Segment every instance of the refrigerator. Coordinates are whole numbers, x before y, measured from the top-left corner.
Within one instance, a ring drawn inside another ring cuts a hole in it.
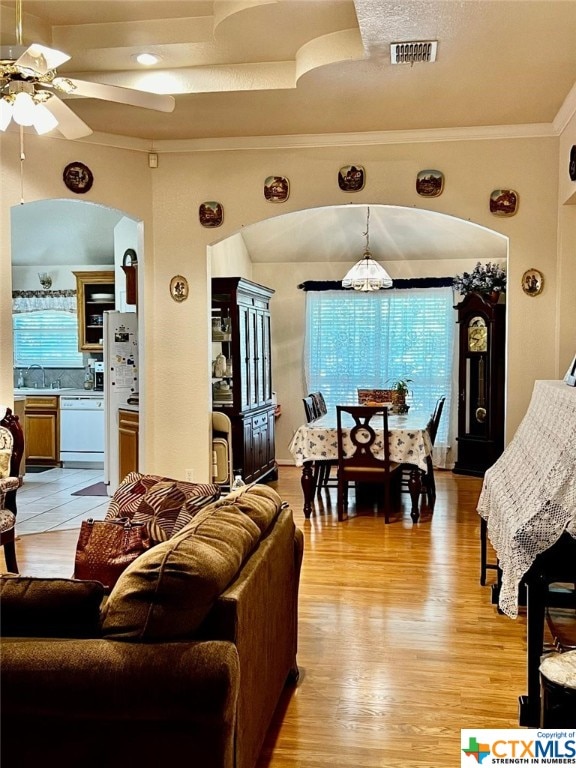
[[[119,425],[118,410],[130,405],[129,398],[133,401],[138,399],[138,358],[137,313],[133,312],[105,311],[103,315],[104,408],[105,417],[104,480],[107,485],[108,495],[112,496],[120,481],[119,474]]]

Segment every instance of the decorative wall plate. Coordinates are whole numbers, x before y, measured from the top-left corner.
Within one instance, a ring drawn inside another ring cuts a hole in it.
[[[199,209],[199,220],[202,226],[209,228],[219,227],[223,222],[223,207],[221,203],[214,201],[208,201],[200,204]]]
[[[573,145],[571,148],[569,160],[569,176],[572,181],[576,181],[576,145]]]
[[[341,190],[349,192],[354,192],[362,190],[365,185],[365,171],[362,166],[351,165],[340,168],[338,175],[338,183]]]
[[[78,161],[67,164],[63,172],[63,180],[68,189],[75,193],[81,194],[89,191],[93,183],[93,175],[90,169],[84,164]]]
[[[424,170],[417,173],[416,184],[416,190],[419,195],[426,197],[436,197],[442,194],[444,184],[444,176],[442,172],[435,170]]]
[[[495,215],[503,217],[514,215],[517,211],[519,201],[519,197],[516,191],[508,189],[495,189],[490,196],[490,212]]]
[[[179,302],[185,301],[188,297],[189,291],[189,287],[187,279],[181,275],[175,275],[170,282],[170,294],[174,301]]]
[[[531,268],[525,271],[522,276],[522,288],[525,293],[530,296],[535,296],[541,293],[543,289],[544,281],[543,275],[539,270]]]
[[[286,177],[280,176],[268,176],[264,182],[264,198],[270,202],[283,202],[287,200],[289,196],[289,181]]]

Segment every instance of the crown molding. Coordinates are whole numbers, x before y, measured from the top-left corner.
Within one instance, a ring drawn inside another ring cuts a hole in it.
[[[405,131],[323,134],[235,137],[153,141],[133,137],[95,132],[89,136],[74,140],[78,143],[90,144],[146,153],[190,153],[220,151],[243,151],[358,146],[370,146],[399,144],[539,138],[553,138],[558,136],[576,111],[576,84],[553,123],[470,127]],[[52,139],[71,142],[62,136],[50,135]]]
[[[84,143],[90,143],[137,151],[169,154],[174,153],[191,153],[217,151],[233,151],[289,149],[422,143],[554,137],[558,135],[553,124],[549,123],[499,126],[481,126],[458,128],[379,132],[324,134],[236,137],[176,140],[166,140],[150,141],[123,136],[99,133],[95,133],[80,140]]]

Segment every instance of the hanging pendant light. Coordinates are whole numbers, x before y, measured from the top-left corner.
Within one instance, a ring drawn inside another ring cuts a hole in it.
[[[359,291],[368,292],[392,287],[393,282],[384,268],[373,259],[369,246],[369,229],[370,209],[368,206],[367,211],[367,228],[364,234],[366,238],[366,246],[362,259],[358,261],[346,275],[342,281],[343,288],[352,288]]]

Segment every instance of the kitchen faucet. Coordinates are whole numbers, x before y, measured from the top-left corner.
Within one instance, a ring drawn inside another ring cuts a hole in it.
[[[43,366],[38,364],[33,364],[29,366],[28,367],[26,371],[27,375],[31,369],[40,369],[42,373],[42,388],[46,388],[45,370]]]

